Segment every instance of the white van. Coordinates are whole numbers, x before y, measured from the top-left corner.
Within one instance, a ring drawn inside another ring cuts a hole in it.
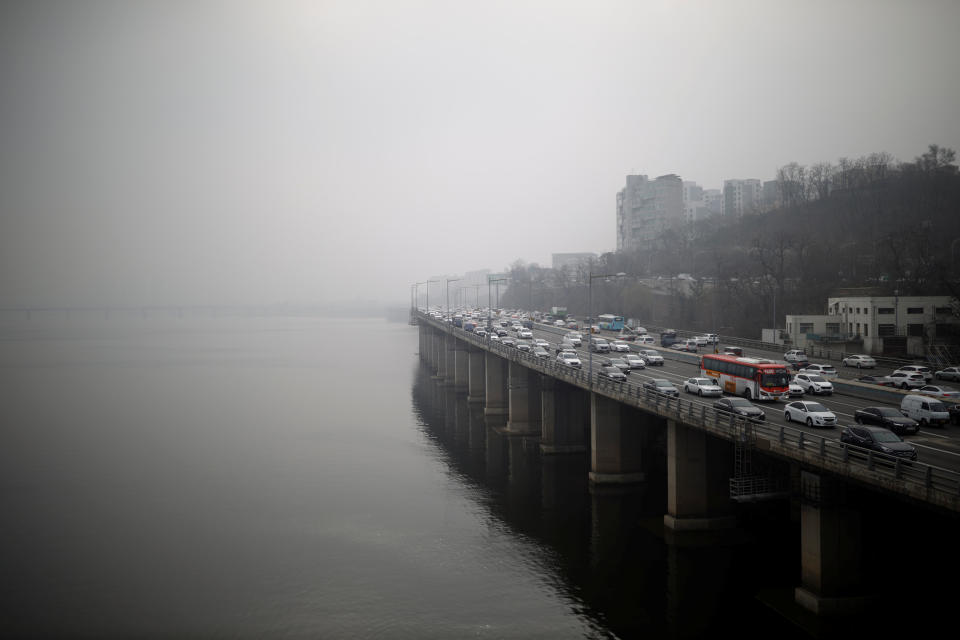
[[[914,419],[923,427],[930,425],[946,426],[950,419],[949,410],[939,399],[918,395],[909,395],[904,397],[901,403],[901,413],[907,417]]]

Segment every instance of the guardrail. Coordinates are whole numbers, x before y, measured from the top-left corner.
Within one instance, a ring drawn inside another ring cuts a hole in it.
[[[456,328],[421,313],[422,321],[457,338],[532,369],[664,418],[673,419],[731,441],[745,443],[758,449],[795,460],[846,477],[953,511],[960,511],[960,473],[924,463],[904,461],[803,431],[795,427],[776,425],[716,411],[706,405],[675,396],[667,396],[633,384],[613,381],[594,374],[593,385],[586,371],[561,364],[550,358],[542,358]]]

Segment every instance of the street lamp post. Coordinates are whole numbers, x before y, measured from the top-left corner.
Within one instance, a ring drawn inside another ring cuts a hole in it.
[[[449,286],[450,282],[453,282],[461,280],[461,278],[454,278],[452,279],[446,279],[446,299],[447,317],[450,318],[449,299]]]
[[[590,273],[588,279],[588,316],[587,320],[588,334],[588,374],[589,386],[592,390],[593,385],[592,364],[593,343],[592,318],[592,283],[594,279],[601,278],[607,279],[613,277],[621,278],[628,274],[622,272],[615,274],[596,274]]]
[[[419,285],[424,284],[426,284],[426,281],[422,282],[418,282],[414,283],[415,291],[415,306],[418,305],[419,299]]]
[[[489,332],[492,328],[492,322],[491,318],[492,314],[491,291],[491,285],[495,283],[497,286],[497,307],[499,307],[499,283],[508,281],[504,278],[490,278],[488,275],[488,319],[487,328]]]
[[[439,280],[432,280],[428,279],[425,284],[426,284],[426,302],[427,312],[429,315],[430,311],[429,298],[430,283],[439,282]]]

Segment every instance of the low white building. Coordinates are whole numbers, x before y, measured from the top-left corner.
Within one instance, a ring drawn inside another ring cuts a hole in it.
[[[954,313],[955,300],[949,296],[846,296],[828,298],[826,315],[786,315],[786,330],[793,345],[801,349],[814,342],[862,342],[863,353],[878,354],[884,352],[884,339],[896,338],[906,343],[905,349],[908,354],[925,355],[925,346],[941,342],[955,342],[960,335],[960,319]]]

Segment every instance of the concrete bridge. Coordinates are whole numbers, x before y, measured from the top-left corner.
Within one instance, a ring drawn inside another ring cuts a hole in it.
[[[795,601],[819,615],[862,607],[861,574],[860,515],[844,498],[848,486],[878,492],[891,498],[926,505],[953,518],[960,510],[960,475],[924,464],[888,461],[864,452],[862,456],[835,441],[789,426],[767,424],[719,414],[702,404],[599,378],[590,379],[587,372],[480,337],[418,312],[420,358],[435,372],[437,381],[467,395],[467,402],[481,404],[485,415],[503,419],[499,429],[505,435],[537,439],[542,455],[583,454],[590,458],[589,481],[596,491],[611,487],[627,488],[646,480],[645,461],[656,439],[667,439],[667,512],[664,516],[665,530],[681,536],[736,527],[735,507],[738,502],[793,496],[800,499],[801,583],[795,590]]]

